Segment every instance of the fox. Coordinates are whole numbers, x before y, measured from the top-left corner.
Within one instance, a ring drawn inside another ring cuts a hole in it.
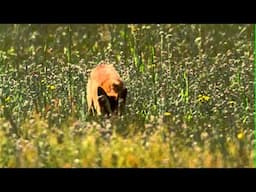
[[[90,73],[87,84],[87,105],[89,114],[98,115],[105,115],[109,116],[114,115],[121,115],[124,113],[126,101],[127,93],[127,89],[124,82],[121,78],[119,74],[116,70],[113,64],[109,64],[104,62],[97,65]]]

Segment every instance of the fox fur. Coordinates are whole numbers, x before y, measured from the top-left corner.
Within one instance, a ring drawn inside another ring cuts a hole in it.
[[[113,65],[109,64],[101,63],[92,70],[88,79],[87,88],[87,99],[88,111],[94,114],[97,113],[97,115],[108,115],[119,114],[121,115],[124,111],[126,100],[127,93],[127,89],[125,86],[123,81],[116,70]]]

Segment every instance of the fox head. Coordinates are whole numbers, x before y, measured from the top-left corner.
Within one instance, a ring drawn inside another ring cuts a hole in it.
[[[124,84],[118,73],[112,65],[101,64],[94,68],[91,72],[87,85],[87,98],[88,110],[94,113],[95,111],[99,115],[103,114],[110,115],[119,114],[123,114],[125,107],[127,93],[127,89]]]

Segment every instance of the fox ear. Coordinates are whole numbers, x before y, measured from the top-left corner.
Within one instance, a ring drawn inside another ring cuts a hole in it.
[[[98,86],[97,94],[98,96],[107,95],[103,88],[99,87]]]

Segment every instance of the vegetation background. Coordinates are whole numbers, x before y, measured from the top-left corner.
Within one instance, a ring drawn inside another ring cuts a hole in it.
[[[0,24],[0,167],[168,167],[253,167],[254,124],[253,114],[254,110],[253,67],[254,58],[253,54],[254,38],[253,25],[241,24],[69,24],[65,25],[53,24]],[[103,60],[113,63],[128,86],[128,97],[126,114],[119,118],[106,119],[101,117],[91,117],[87,115],[86,96],[86,85],[89,71]]]

